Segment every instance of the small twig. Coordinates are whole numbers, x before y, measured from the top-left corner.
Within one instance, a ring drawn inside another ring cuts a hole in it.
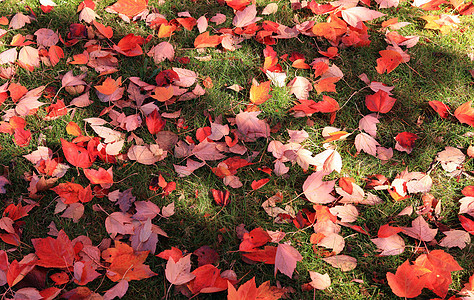
[[[407,65],[409,64],[405,62],[406,65],[414,72],[421,77],[421,78],[426,79],[425,77],[420,74],[414,69],[409,65]]]
[[[113,182],[116,184],[120,183],[125,180],[132,176],[137,175],[138,175],[138,173],[135,173],[131,174],[120,180],[121,181]]]
[[[363,90],[367,88],[369,88],[369,86],[366,86],[362,88],[357,91],[353,92],[349,98],[347,100],[340,108],[341,109],[351,100],[353,96],[354,96]]]

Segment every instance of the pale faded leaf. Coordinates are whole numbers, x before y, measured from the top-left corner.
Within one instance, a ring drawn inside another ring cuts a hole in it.
[[[371,241],[377,245],[378,249],[383,251],[379,254],[383,256],[396,255],[400,254],[404,251],[405,247],[405,243],[403,239],[397,234],[394,234],[390,236],[385,238],[379,238],[371,239]]]
[[[270,3],[263,9],[262,14],[263,15],[268,15],[273,14],[278,11],[278,4],[276,3]]]
[[[335,256],[325,257],[321,259],[328,263],[333,267],[341,269],[341,271],[345,272],[346,271],[350,271],[356,268],[357,264],[357,259],[353,257],[346,255],[337,255]]]
[[[303,191],[306,197],[309,201],[314,203],[321,204],[329,203],[335,200],[334,196],[331,195],[332,190],[333,191],[336,180],[328,181],[324,181],[322,180],[326,173],[321,171],[315,172],[308,177],[305,181],[303,185]]]
[[[321,290],[327,289],[331,284],[331,280],[328,274],[326,272],[324,275],[317,272],[309,271],[312,282],[311,280],[310,284],[311,286],[316,289]]]
[[[375,124],[379,123],[378,117],[377,114],[373,113],[363,117],[359,122],[359,130],[363,130],[371,136],[375,138],[376,137],[377,125]]]
[[[445,247],[451,248],[454,247],[458,247],[461,249],[465,248],[471,241],[470,234],[467,232],[463,230],[453,230],[449,231],[446,231],[442,233],[446,235],[439,243],[440,246]]]
[[[381,146],[380,145],[374,138],[369,135],[365,133],[359,133],[355,138],[355,145],[358,152],[364,151],[365,152],[373,156],[376,156],[377,146]]]
[[[120,282],[113,287],[111,288],[107,291],[106,292],[103,297],[103,300],[111,300],[117,298],[115,297],[121,298],[125,295],[128,289],[129,285],[127,280],[121,280]]]
[[[181,285],[186,283],[190,281],[196,277],[195,275],[190,272],[191,268],[191,254],[183,257],[176,263],[171,257],[169,258],[166,266],[165,273],[166,278],[171,284],[176,285]]]
[[[285,244],[279,244],[277,248],[275,259],[275,265],[274,274],[276,274],[278,270],[284,274],[291,278],[297,263],[297,262],[302,260],[303,258],[299,252],[293,247],[289,245]]]

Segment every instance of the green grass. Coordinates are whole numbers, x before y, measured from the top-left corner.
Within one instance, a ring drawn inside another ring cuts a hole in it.
[[[96,160],[92,169],[113,167],[115,183],[109,191],[131,189],[138,201],[152,201],[161,208],[174,201],[176,213],[169,218],[154,219],[153,223],[165,231],[170,238],[160,237],[155,254],[175,246],[189,254],[205,244],[217,251],[220,257],[216,264],[221,271],[234,270],[241,284],[255,277],[258,286],[265,281],[291,289],[288,299],[397,299],[387,283],[386,272],[394,272],[405,260],[416,260],[418,241],[403,235],[407,247],[401,255],[385,257],[377,255],[376,246],[369,240],[376,237],[380,226],[393,221],[393,226],[410,226],[416,215],[398,217],[398,213],[409,204],[416,208],[423,204],[419,193],[397,203],[384,191],[370,190],[384,201],[376,206],[357,206],[360,214],[354,225],[367,226],[370,237],[345,227],[340,230],[346,244],[342,253],[357,258],[358,268],[344,273],[321,260],[321,253],[315,253],[310,242],[312,228],[297,229],[293,223],[276,223],[261,207],[263,202],[279,191],[283,196],[282,208],[288,204],[297,212],[312,205],[302,194],[302,185],[313,170],[304,171],[295,163],[283,177],[263,173],[259,168],[272,167],[275,159],[267,149],[269,141],[276,140],[286,143],[289,138],[287,130],[306,130],[310,136],[303,145],[316,155],[324,150],[322,129],[330,124],[328,114],[316,113],[310,117],[294,118],[288,113],[296,100],[287,87],[272,87],[271,98],[260,106],[261,114],[275,131],[268,140],[260,139],[254,142],[239,142],[250,150],[242,158],[253,154],[253,164],[236,171],[244,187],[237,189],[228,188],[211,170],[221,161],[211,161],[188,177],[178,177],[172,164],[185,165],[185,159],[174,157],[172,151],[164,161],[148,166],[127,160],[126,154],[133,141],[126,141],[121,161],[113,165]],[[328,178],[353,177],[358,185],[365,187],[364,178],[373,174],[381,174],[392,180],[402,171],[427,172],[437,154],[447,146],[458,147],[464,152],[472,142],[472,127],[459,123],[453,115],[443,120],[428,106],[428,101],[437,100],[445,103],[453,110],[473,98],[474,86],[469,70],[473,69],[474,21],[473,16],[463,16],[458,28],[445,35],[426,29],[420,16],[451,12],[446,5],[440,12],[425,12],[403,1],[398,8],[381,9],[387,16],[368,22],[371,44],[367,47],[340,47],[340,56],[332,60],[345,75],[336,85],[337,93],[322,93],[337,100],[341,106],[333,126],[354,133],[344,141],[333,142],[344,161],[341,174],[331,174]],[[188,136],[194,139],[197,128],[210,126],[210,119],[222,118],[223,124],[230,124],[237,113],[247,108],[252,80],[260,82],[268,80],[262,70],[264,45],[251,38],[243,41],[237,51],[223,51],[221,47],[196,50],[193,45],[199,31],[181,29],[169,38],[161,38],[142,21],[127,23],[104,9],[116,1],[98,1],[96,11],[102,18],[98,21],[114,29],[113,41],[101,40],[100,44],[106,49],[130,33],[151,38],[150,42],[142,46],[144,55],[133,57],[118,55],[120,71],[109,76],[115,79],[122,75],[123,87],[128,87],[127,77],[136,76],[150,84],[155,84],[155,77],[161,71],[177,67],[196,71],[200,86],[208,76],[214,85],[204,95],[195,99],[166,105],[156,102],[162,112],[181,111],[180,118],[188,128],[178,129],[178,119],[167,119],[165,130],[174,131],[181,141]],[[94,87],[105,79],[90,68],[70,65],[65,62],[84,50],[85,40],[71,47],[63,47],[66,56],[54,68],[43,65],[31,73],[19,67],[13,81],[31,89],[43,85],[60,90],[59,76],[72,69],[77,76],[87,70],[86,79],[93,104],[85,108],[71,108],[67,115],[52,121],[44,121],[45,107],[61,98],[68,104],[75,97],[61,90],[55,100],[40,98],[46,104],[35,114],[26,117],[27,127],[33,134],[28,147],[19,148],[9,134],[0,134],[0,172],[10,180],[6,194],[0,194],[2,211],[10,204],[29,197],[27,177],[37,170],[23,156],[44,145],[52,149],[55,158],[65,159],[59,139],[73,140],[64,130],[70,121],[76,122],[88,135],[97,136],[83,118],[95,117],[112,103],[99,102]],[[32,199],[40,204],[25,217],[20,247],[8,253],[10,262],[34,251],[30,239],[47,237],[48,226],[52,221],[72,239],[86,234],[96,246],[109,236],[103,225],[108,215],[97,208],[98,204],[109,214],[119,209],[107,197],[94,199],[85,205],[85,215],[76,223],[55,213],[56,193],[45,189]],[[416,133],[419,137],[411,154],[395,151],[393,159],[385,164],[365,153],[357,154],[354,142],[360,118],[371,112],[365,107],[365,97],[373,92],[357,77],[364,72],[372,80],[396,86],[392,92],[397,101],[390,113],[380,115],[376,139],[384,147],[395,147],[395,135],[404,131]],[[248,231],[258,227],[286,232],[285,242],[289,242],[304,256],[291,279],[279,272],[275,278],[273,265],[245,263],[238,251],[240,242],[234,230],[242,223]],[[32,35],[39,27],[57,30],[65,39],[70,24],[79,22],[76,10],[81,1],[55,1],[59,5],[49,14],[41,13],[37,1],[6,1],[0,7],[0,16],[12,17],[17,12],[30,13],[24,5],[30,5],[38,19],[20,29],[9,31],[0,41],[0,53],[10,48],[9,44],[14,34]],[[465,174],[453,179],[438,165],[429,173],[433,180],[432,195],[441,202],[441,216],[429,225],[461,229],[457,216],[462,189],[472,183],[473,160],[468,158],[463,166]],[[411,59],[390,73],[378,74],[375,69],[379,52],[387,46],[380,23],[393,17],[413,23],[397,31],[403,36],[420,35],[420,43],[407,51]],[[232,28],[233,10],[214,1],[181,1],[150,1],[149,6],[170,20],[186,10],[196,19],[205,14],[209,19],[217,13],[226,14],[227,22],[217,26],[209,21],[212,36],[222,27]],[[152,278],[131,282],[125,299],[155,299],[164,297],[169,287],[165,274],[166,261],[151,255],[145,261],[157,275]],[[303,54],[307,63],[321,56],[318,52],[331,46],[327,39],[299,35],[297,39],[282,39],[272,46],[279,57],[296,52]],[[448,298],[463,287],[474,270],[472,243],[461,249],[427,245],[429,250],[442,249],[451,254],[465,270],[453,273]],[[292,10],[289,1],[279,1],[277,13],[262,18],[290,26],[309,20],[325,21],[326,16],[315,16],[308,9]],[[164,61],[158,65],[146,53],[155,45],[163,41],[169,41],[175,49],[175,57],[190,58],[190,63]],[[330,274],[332,285],[324,291],[303,291],[300,286],[311,281],[307,270]],[[161,173],[167,181],[176,181],[177,189],[165,197],[148,189],[150,179]],[[291,68],[291,61],[279,59],[288,82],[296,76],[303,76],[315,81],[312,71]],[[225,208],[215,205],[210,189],[230,189],[230,204]],[[86,286],[102,294],[115,284],[103,275]],[[87,187],[89,180],[73,167],[58,182],[73,181]],[[144,124],[133,132],[148,144],[155,140]],[[196,295],[195,299],[224,299],[226,292]],[[252,191],[251,182],[270,177],[269,183],[257,190]],[[9,99],[0,108],[0,116],[17,105]],[[135,107],[113,108],[128,115],[139,113]],[[187,299],[173,287],[168,299]],[[435,294],[425,288],[419,299],[436,298]],[[258,13],[271,1],[258,0]],[[319,102],[323,99],[313,91],[308,98]],[[0,242],[0,250],[12,249],[11,245]],[[236,92],[227,87],[236,84],[244,90]],[[71,282],[63,288],[70,290],[79,286]],[[39,289],[51,286],[53,281],[47,280]],[[197,266],[197,259],[192,257],[193,271]],[[436,241],[445,236],[437,234]],[[0,79],[0,86],[7,81]]]

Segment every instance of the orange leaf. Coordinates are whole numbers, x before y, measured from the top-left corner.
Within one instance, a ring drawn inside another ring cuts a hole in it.
[[[19,84],[17,84],[13,82],[11,82],[8,88],[8,90],[10,94],[10,96],[15,103],[23,96],[28,92],[27,88]]]
[[[469,218],[466,217],[462,215],[459,215],[459,219],[463,228],[468,232],[473,235],[474,235],[474,221]]]
[[[370,111],[384,113],[388,113],[392,108],[396,101],[396,99],[389,96],[388,93],[382,90],[378,90],[375,94],[371,95],[367,95],[365,101],[367,107]]]
[[[242,253],[242,256],[250,260],[257,262],[262,262],[266,264],[275,264],[276,253],[277,251],[277,247],[273,246],[266,246],[262,249],[254,249],[250,252],[248,252]]]
[[[102,257],[106,262],[110,263],[106,274],[109,279],[115,282],[122,280],[128,280],[126,281],[146,279],[157,274],[150,270],[149,266],[143,264],[148,255],[149,251],[139,251],[135,252],[132,247],[131,247],[126,244],[119,241],[115,241],[115,248],[108,248],[102,252]]]
[[[258,227],[249,232],[244,234],[243,239],[239,247],[239,251],[244,251],[248,252],[252,251],[256,248],[262,246],[271,241],[271,239],[269,235],[266,231],[259,227]]]
[[[343,190],[349,194],[352,194],[353,190],[353,186],[352,183],[355,183],[355,179],[351,177],[341,177],[339,180],[338,184]]]
[[[63,116],[67,114],[67,110],[64,101],[61,99],[60,99],[54,104],[52,104],[46,108],[47,116],[43,119],[48,120],[53,120],[61,116]]]
[[[203,80],[203,84],[206,89],[210,89],[213,88],[214,85],[213,84],[212,80],[209,76],[207,77]]]
[[[270,88],[271,81],[266,81],[257,86],[252,84],[251,88],[250,89],[250,101],[256,105],[259,105],[265,102],[272,97],[269,95],[269,93],[271,90],[271,86]]]
[[[152,94],[149,96],[161,102],[164,102],[172,98],[174,94],[174,89],[172,85],[170,85],[166,87],[156,87],[154,90],[153,94]]]
[[[426,269],[430,271],[426,276],[426,280],[425,287],[431,290],[439,296],[444,298],[448,292],[449,286],[452,283],[451,272],[456,271],[463,270],[450,254],[447,253],[442,250],[433,250],[427,254],[423,254],[418,257],[415,261],[415,265]]]
[[[112,5],[107,7],[105,11],[109,11],[125,15],[130,18],[131,18],[139,14],[145,10],[147,6],[148,2],[148,0],[120,0],[118,1]]]
[[[111,27],[109,26],[107,27],[100,23],[94,20],[93,23],[95,27],[96,27],[100,34],[101,34],[105,37],[109,39],[112,38],[113,34],[113,31]]]
[[[381,50],[383,51],[379,51],[380,56],[382,57],[377,59],[377,64],[376,69],[379,74],[383,74],[386,70],[387,74],[394,70],[403,60],[401,54],[394,50]]]
[[[5,16],[1,16],[3,17],[0,17],[0,25],[8,25],[9,21],[8,20]]]
[[[469,197],[474,197],[474,185],[472,185],[464,187],[462,191],[461,191],[464,196]]]
[[[317,51],[321,54],[329,58],[333,58],[337,56],[338,56],[338,48],[334,47],[329,47],[327,51]]]
[[[65,272],[58,272],[60,273],[55,273],[51,275],[50,276],[51,280],[53,280],[56,285],[62,285],[68,283],[70,279],[68,274]]]
[[[341,36],[345,34],[347,30],[347,23],[344,21],[338,18],[334,15],[330,15],[332,16],[328,17],[332,20],[328,23],[317,23],[313,26],[312,30],[314,34],[318,36],[322,36],[331,41],[335,41],[338,36]]]
[[[386,238],[393,235],[403,231],[403,229],[398,227],[393,227],[388,224],[385,224],[380,227],[378,231],[378,237],[381,238]]]
[[[12,116],[9,121],[9,123],[12,129],[16,129],[19,128],[24,129],[26,125],[26,123],[25,119],[22,118],[17,116]]]
[[[316,90],[318,95],[322,93],[323,92],[336,92],[335,84],[333,84],[337,82],[341,79],[338,77],[329,77],[319,80],[314,86],[315,90]]]
[[[89,58],[88,52],[86,51],[83,52],[83,53],[75,55],[73,57],[74,60],[69,62],[69,64],[86,64],[88,62]]]
[[[156,134],[157,133],[163,129],[166,123],[166,121],[162,118],[157,109],[156,108],[153,112],[146,117],[146,123],[148,131],[152,134]]]
[[[225,0],[226,4],[232,8],[238,11],[239,11],[245,8],[250,2],[250,0]]]
[[[292,63],[292,67],[299,69],[310,69],[310,64],[309,66],[306,62],[305,64],[305,59],[297,59]]]
[[[329,96],[323,95],[323,101],[318,102],[313,105],[315,109],[320,112],[325,113],[333,113],[339,110],[341,108],[340,107],[337,101]]]
[[[14,131],[14,140],[17,145],[21,147],[24,147],[28,146],[31,140],[31,132],[22,128],[16,128]]]
[[[257,292],[258,292],[255,281],[255,277],[253,277],[253,278],[240,286],[238,290],[235,290],[234,286],[229,282],[228,283],[228,300],[229,300],[257,299]]]
[[[186,29],[190,31],[192,31],[193,28],[197,23],[196,19],[192,17],[188,17],[186,18],[176,18],[175,20],[180,24]]]
[[[423,271],[415,266],[410,264],[408,260],[401,265],[397,268],[396,275],[389,272],[386,274],[388,283],[394,294],[400,297],[412,298],[416,297],[421,294],[421,292],[424,287],[426,280],[427,276],[423,276],[430,270]]]
[[[92,192],[90,185],[85,188],[78,184],[69,182],[64,183],[60,183],[55,187],[50,189],[60,196],[65,204],[70,204],[74,203],[79,202],[85,203],[91,201],[93,197]]]
[[[327,64],[324,62],[318,62],[312,65],[312,69],[314,70],[314,76],[316,77],[320,76],[326,72],[329,68],[328,64]]]
[[[224,207],[228,205],[230,203],[229,196],[230,196],[230,192],[228,190],[222,191],[211,189],[211,192],[214,199],[217,204]]]
[[[177,27],[173,24],[161,24],[161,25],[158,32],[158,36],[159,38],[163,38],[172,36]]]
[[[468,101],[460,106],[455,110],[454,115],[461,123],[465,123],[469,125],[474,127],[474,108],[471,107],[472,101]]]
[[[105,95],[110,95],[114,93],[119,87],[121,84],[121,78],[120,76],[117,80],[113,80],[111,77],[107,77],[104,82],[100,85],[94,87],[99,91],[99,92]]]
[[[107,170],[106,170],[100,167],[99,170],[89,169],[84,169],[84,173],[87,178],[89,179],[92,184],[104,184],[113,183],[113,178],[112,167]]]
[[[221,37],[216,35],[212,36],[210,36],[208,31],[207,31],[197,36],[194,42],[195,49],[196,48],[215,47],[220,44],[220,43],[222,39]]]
[[[145,44],[145,40],[143,37],[134,35],[133,33],[127,35],[119,41],[119,43],[113,47],[116,51],[126,56],[132,57],[142,55],[144,50],[139,46]]]
[[[72,121],[68,123],[66,127],[66,132],[71,135],[76,136],[82,136],[82,132],[80,128],[75,122]]]

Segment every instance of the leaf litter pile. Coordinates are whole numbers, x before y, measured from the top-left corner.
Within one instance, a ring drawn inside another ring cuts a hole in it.
[[[156,254],[158,240],[168,236],[156,223],[174,217],[174,201],[161,207],[149,199],[137,199],[132,189],[120,190],[113,185],[127,179],[130,174],[120,177],[114,173],[119,166],[130,164],[154,165],[173,156],[181,160],[174,167],[174,174],[157,174],[149,187],[165,199],[180,189],[178,177],[191,176],[196,169],[206,169],[222,181],[222,189],[209,191],[216,204],[224,208],[230,203],[232,190],[246,188],[237,172],[258,163],[261,155],[271,157],[274,165],[259,168],[265,178],[251,182],[251,190],[258,190],[275,178],[287,178],[291,168],[308,174],[298,193],[309,205],[298,211],[291,205],[282,206],[283,196],[279,192],[262,203],[262,209],[278,224],[289,223],[297,230],[314,230],[308,243],[321,260],[346,273],[357,268],[358,259],[346,251],[342,227],[358,235],[367,235],[377,248],[379,256],[395,256],[405,252],[408,240],[413,256],[381,279],[397,297],[414,298],[429,290],[439,298],[470,299],[474,296],[474,274],[456,290],[450,289],[452,273],[463,270],[454,257],[444,250],[455,247],[469,252],[474,226],[474,186],[465,186],[459,201],[458,219],[446,226],[438,221],[443,204],[429,193],[433,183],[430,173],[434,168],[441,168],[447,177],[463,177],[465,161],[474,157],[474,148],[462,149],[447,147],[437,155],[428,173],[404,170],[391,179],[381,174],[366,175],[364,189],[353,178],[340,175],[344,163],[337,147],[342,143],[354,143],[358,155],[374,156],[382,163],[390,162],[395,151],[411,153],[420,137],[409,131],[395,134],[395,149],[387,148],[377,140],[377,124],[390,121],[383,119],[397,101],[392,87],[372,80],[363,72],[358,76],[366,85],[365,106],[357,131],[331,127],[347,99],[337,99],[336,87],[344,76],[337,64],[340,49],[371,46],[368,23],[382,25],[386,47],[371,64],[379,74],[390,73],[400,65],[410,61],[410,48],[418,46],[419,36],[401,36],[397,30],[409,24],[393,18],[379,21],[390,8],[397,8],[399,1],[339,1],[328,3],[291,1],[291,9],[309,17],[306,21],[290,26],[265,19],[278,11],[279,4],[273,3],[260,7],[248,0],[219,0],[219,4],[228,14],[193,16],[186,11],[167,17],[146,0],[120,0],[99,13],[91,0],[82,1],[66,36],[44,27],[27,36],[16,32],[24,26],[35,23],[37,14],[47,14],[59,7],[52,0],[41,0],[38,7],[27,7],[28,12],[0,16],[0,40],[7,49],[0,53],[0,133],[10,143],[25,148],[38,139],[37,149],[23,156],[33,171],[24,176],[28,183],[27,196],[9,200],[1,218],[0,285],[6,287],[4,297],[15,299],[112,299],[126,295],[131,280],[149,280],[161,271],[146,264],[146,259],[155,254],[163,262],[167,292],[190,297],[211,292],[232,299],[267,299],[294,298],[295,289],[278,283],[274,287],[269,280],[257,286],[255,277],[242,282],[242,274],[219,268],[219,253],[207,245],[197,249],[169,249]],[[213,78],[201,78],[198,71],[185,68],[191,58],[177,56],[177,46],[169,42],[170,36],[194,33],[194,46],[200,54],[210,47],[225,52],[235,52],[250,39],[262,44],[261,78],[244,87],[236,83],[227,88],[246,94],[247,100],[236,115],[207,115],[208,125],[192,129],[177,105],[184,101],[196,101],[213,88]],[[234,229],[241,242],[236,248],[243,262],[273,265],[275,277],[293,277],[298,263],[304,258],[285,231],[272,231],[259,227],[247,230],[243,223]],[[98,246],[87,236],[72,236],[66,227],[60,230],[51,222],[49,236],[22,240],[23,227],[30,211],[42,209],[41,197],[48,193],[55,193],[54,213],[77,223],[90,209],[107,215],[104,226],[108,234]],[[261,106],[272,101],[272,90],[283,87],[294,103],[288,112],[289,118],[322,117],[329,124],[322,129],[323,150],[316,154],[304,147],[311,136],[304,130],[287,130],[289,139],[282,141],[272,138],[272,134],[285,129],[274,126],[262,115]],[[424,15],[425,28],[444,34],[456,29],[464,16],[474,12],[473,3],[454,0],[415,0],[411,5],[425,11],[434,11],[446,6],[452,14]],[[418,208],[408,205],[388,222],[378,228],[355,225],[361,207],[381,204],[381,192],[398,204],[416,194],[421,195],[422,203]],[[67,136],[55,140],[61,150],[54,152],[42,133],[31,133],[30,121],[33,115],[47,122],[76,114],[95,103],[103,103],[101,114],[78,121],[83,127],[71,120],[66,127]],[[154,82],[144,82],[145,78],[120,76],[120,63],[123,57],[149,56],[158,67],[166,61],[175,67],[158,69]],[[326,42],[330,46],[319,50],[312,62],[300,53],[277,53],[272,46],[283,40],[296,39],[303,36]],[[427,103],[442,119],[474,126],[474,109],[470,100],[455,109],[434,100]],[[30,72],[55,67],[60,62],[70,68],[61,72],[57,82],[28,89],[17,78],[17,72]],[[112,27],[100,23],[102,14],[117,14],[117,22],[142,24],[156,33],[146,37],[129,33],[118,39]],[[311,281],[298,288],[307,291],[331,289],[331,276],[308,270]],[[0,178],[0,193],[8,197],[11,179],[6,168]],[[41,289],[27,278],[46,271],[48,276]],[[11,256],[23,244],[32,244],[30,253],[17,260]],[[105,280],[115,282],[109,290],[89,288],[95,282]],[[62,179],[68,173],[86,178],[88,185]],[[397,226],[397,216],[410,216],[411,227]],[[251,148],[259,139],[268,141],[265,150]],[[114,203],[117,211],[106,211],[101,204],[105,201]],[[81,45],[83,53],[70,54],[73,45]],[[296,70],[307,70],[306,76],[293,76]],[[285,71],[281,64],[289,62],[292,69]]]

